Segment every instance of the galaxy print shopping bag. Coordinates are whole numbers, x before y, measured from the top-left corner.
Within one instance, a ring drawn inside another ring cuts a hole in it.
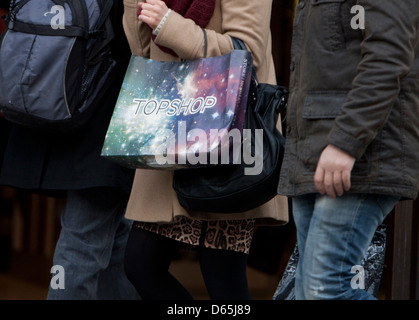
[[[163,62],[132,55],[107,132],[101,155],[129,168],[174,169],[213,165],[239,163],[241,156],[242,135],[252,68],[252,58],[250,52],[243,50],[233,50],[229,54],[213,57],[175,62]]]

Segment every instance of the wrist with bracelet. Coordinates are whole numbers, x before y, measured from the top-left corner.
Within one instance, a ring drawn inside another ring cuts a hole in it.
[[[154,36],[158,36],[157,35],[163,26],[169,15],[171,11],[170,7],[162,19],[159,24],[152,32]]]

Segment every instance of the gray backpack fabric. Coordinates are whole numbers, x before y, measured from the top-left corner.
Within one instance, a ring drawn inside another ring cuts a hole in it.
[[[50,132],[67,132],[78,129],[90,119],[98,106],[96,102],[106,90],[105,86],[106,80],[116,63],[110,53],[110,44],[114,35],[109,15],[114,1],[106,0],[70,0],[66,1],[52,0],[16,0],[11,2],[10,12],[6,20],[8,27],[0,40],[0,109],[6,119],[12,122]]]

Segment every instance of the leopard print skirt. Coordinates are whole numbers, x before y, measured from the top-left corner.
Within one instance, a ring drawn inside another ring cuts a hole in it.
[[[175,222],[167,224],[141,222],[135,221],[133,226],[149,231],[154,232],[160,235],[194,246],[203,246],[208,248],[230,250],[241,252],[248,254],[255,227],[255,219],[229,220],[224,220],[204,221],[191,219],[183,216],[178,218]]]

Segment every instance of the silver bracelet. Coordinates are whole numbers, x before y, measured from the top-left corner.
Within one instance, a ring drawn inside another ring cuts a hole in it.
[[[167,19],[167,18],[171,11],[170,7],[160,22],[158,26],[154,29],[152,33],[153,33],[153,35],[157,36],[157,35],[163,26],[165,22]]]

